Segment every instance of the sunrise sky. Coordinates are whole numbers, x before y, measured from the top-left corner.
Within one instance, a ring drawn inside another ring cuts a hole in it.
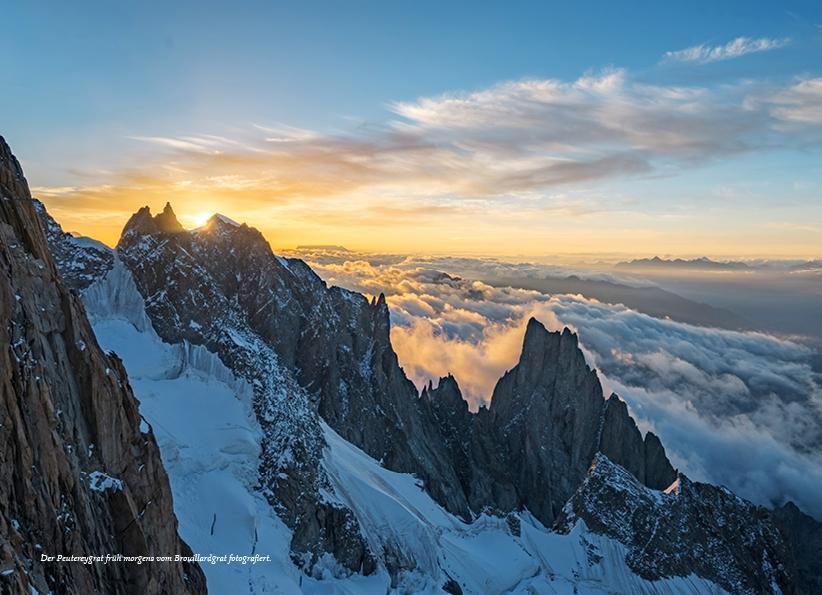
[[[675,7],[644,3],[545,3],[540,7],[511,3],[445,2],[193,2],[189,3],[23,2],[5,6],[1,54],[0,130],[22,161],[33,191],[66,228],[114,244],[128,215],[146,203],[156,210],[171,200],[184,225],[197,226],[215,210],[260,228],[276,249],[305,244],[340,244],[360,250],[528,255],[576,253],[666,254],[725,257],[822,257],[822,4],[809,2],[680,3]]]

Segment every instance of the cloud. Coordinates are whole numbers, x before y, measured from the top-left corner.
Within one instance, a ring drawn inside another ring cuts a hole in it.
[[[773,99],[773,112],[776,117],[786,122],[801,124],[813,124],[818,125],[822,124],[822,78],[811,78],[800,81],[775,95]]]
[[[472,92],[456,92],[389,104],[394,116],[383,122],[346,131],[325,132],[285,126],[267,127],[257,125],[232,131],[233,138],[213,134],[132,136],[147,152],[132,160],[135,169],[110,173],[87,188],[70,184],[76,189],[60,196],[82,203],[100,188],[110,188],[110,195],[141,194],[144,203],[183,190],[207,194],[214,200],[235,200],[242,190],[258,210],[272,204],[298,204],[306,200],[339,198],[343,201],[381,200],[382,213],[405,213],[420,203],[458,205],[466,212],[485,212],[497,205],[499,212],[510,212],[512,203],[536,216],[542,210],[572,217],[621,207],[612,201],[594,199],[591,192],[572,201],[553,190],[625,177],[665,175],[734,155],[777,148],[807,146],[822,140],[821,130],[804,124],[820,122],[820,79],[799,80],[787,85],[750,81],[708,87],[646,84],[635,80],[623,69],[612,69],[571,80],[535,79],[508,81]],[[707,57],[768,45],[764,40],[749,40],[707,50]],[[333,211],[338,214],[352,210],[338,205]]]
[[[781,48],[789,44],[791,39],[737,37],[726,44],[717,46],[711,46],[703,44],[676,51],[665,52],[664,59],[668,61],[707,63],[737,58],[749,54],[763,52]]]
[[[675,464],[692,478],[722,484],[746,498],[762,504],[780,504],[790,498],[808,512],[822,519],[822,497],[817,490],[822,480],[822,373],[817,356],[807,346],[759,333],[745,333],[695,326],[650,317],[619,305],[606,304],[580,295],[545,295],[537,292],[493,287],[431,266],[433,259],[380,255],[312,252],[304,255],[326,281],[371,294],[386,292],[392,319],[392,340],[402,365],[418,386],[452,371],[473,407],[487,401],[498,378],[518,361],[526,321],[532,315],[555,331],[567,326],[578,332],[588,363],[596,368],[607,391],[613,390],[625,399],[644,430],[652,429],[661,436]],[[475,260],[473,270],[497,269],[500,263]],[[468,270],[467,259],[452,259],[449,263]],[[448,265],[450,259],[440,258],[435,264]]]

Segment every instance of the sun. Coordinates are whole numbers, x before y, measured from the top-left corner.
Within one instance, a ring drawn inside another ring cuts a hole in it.
[[[195,227],[201,227],[205,226],[208,221],[211,217],[213,213],[206,212],[197,213],[195,214],[189,215],[186,217]]]

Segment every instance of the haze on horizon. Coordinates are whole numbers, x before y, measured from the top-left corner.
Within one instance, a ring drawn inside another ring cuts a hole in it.
[[[275,248],[324,243],[377,252],[504,255],[597,254],[708,256],[719,258],[822,258],[822,9],[812,1],[781,4],[755,3],[627,9],[604,3],[582,14],[571,6],[477,6],[467,3],[396,5],[369,2],[355,13],[336,3],[280,4],[249,2],[231,8],[210,2],[121,6],[92,1],[79,7],[50,2],[8,6],[9,30],[0,41],[5,76],[3,133],[21,158],[34,193],[66,228],[114,245],[128,216],[145,204],[157,212],[170,200],[184,225],[195,228],[216,211],[259,228]]]

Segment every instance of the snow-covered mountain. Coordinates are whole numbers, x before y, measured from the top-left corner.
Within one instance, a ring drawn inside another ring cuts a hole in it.
[[[257,230],[216,215],[202,229],[184,231],[169,206],[155,217],[144,207],[127,223],[116,251],[64,234],[40,205],[51,245],[68,282],[81,294],[101,344],[121,355],[158,441],[171,481],[181,534],[197,552],[272,554],[272,561],[245,567],[203,564],[210,588],[216,592],[439,592],[492,593],[515,592],[804,592],[809,558],[775,524],[769,513],[720,488],[691,482],[672,468],[658,439],[649,433],[643,437],[619,397],[604,398],[596,374],[588,367],[572,332],[550,333],[534,319],[529,323],[519,364],[499,380],[490,408],[470,413],[452,376],[418,394],[402,371],[390,343],[386,302],[325,285],[301,260],[277,258]]]
[[[211,592],[384,593],[391,588],[404,593],[473,592],[594,592],[643,589],[650,593],[723,592],[712,583],[692,575],[652,582],[639,578],[625,565],[625,548],[618,542],[589,533],[582,523],[567,535],[550,531],[528,512],[499,515],[481,514],[469,524],[450,513],[431,498],[414,475],[391,472],[340,436],[324,422],[318,422],[325,444],[319,463],[328,482],[325,497],[353,512],[369,550],[380,553],[379,561],[371,575],[353,574],[327,554],[306,577],[288,553],[293,534],[260,490],[260,458],[264,436],[252,406],[253,392],[211,353],[189,343],[165,344],[155,333],[130,274],[114,254],[112,265],[103,278],[80,292],[101,345],[120,354],[131,375],[131,382],[141,399],[141,411],[158,440],[172,484],[181,533],[195,551],[221,554],[261,552],[272,555],[272,560],[247,567],[203,564]],[[591,552],[608,552],[597,561]],[[404,568],[392,574],[387,567]]]

